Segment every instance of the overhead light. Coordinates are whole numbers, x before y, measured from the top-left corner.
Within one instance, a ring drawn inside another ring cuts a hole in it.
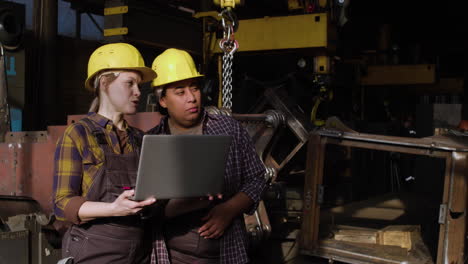
[[[297,63],[297,66],[301,68],[305,68],[307,64],[306,60],[304,58],[300,58]]]
[[[193,14],[191,15],[195,14],[195,10],[185,7],[181,6],[178,6],[177,8],[182,11],[185,12]]]

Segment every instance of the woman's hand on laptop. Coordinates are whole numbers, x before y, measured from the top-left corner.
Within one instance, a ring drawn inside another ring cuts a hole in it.
[[[134,190],[126,190],[116,198],[116,200],[110,204],[112,212],[113,212],[113,216],[123,216],[132,215],[137,213],[143,209],[143,207],[153,204],[157,200],[154,198],[149,198],[145,200],[141,201],[133,201],[129,199],[134,195]]]

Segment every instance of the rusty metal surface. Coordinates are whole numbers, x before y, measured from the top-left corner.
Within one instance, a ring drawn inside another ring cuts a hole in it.
[[[303,249],[312,251],[316,247],[318,238],[318,228],[319,224],[320,204],[317,199],[318,195],[318,186],[322,184],[325,153],[325,144],[322,143],[321,137],[315,134],[310,137],[308,141],[306,170],[304,188],[303,215],[303,220],[301,229],[302,233],[300,243]]]
[[[448,210],[446,211],[444,236],[445,238],[443,242],[442,257],[438,259],[439,263],[465,263],[464,257],[466,233],[467,187],[467,168],[468,156],[466,153],[452,152],[452,164],[450,174],[450,181],[448,199]]]
[[[453,164],[451,155],[445,159],[444,181],[443,192],[442,202],[441,206],[439,210],[439,217],[438,221],[440,225],[439,232],[439,239],[437,249],[437,263],[442,263],[442,258],[444,254],[444,244],[447,236],[445,231],[447,228],[446,220],[447,212],[443,212],[446,211],[449,199],[452,172],[452,166]]]
[[[28,131],[26,132],[8,132],[5,136],[5,143],[32,143],[47,142],[47,140],[48,136],[47,131]]]
[[[32,199],[27,197],[9,196],[0,196],[1,209],[0,212],[0,217],[3,221],[7,221],[9,217],[21,214],[27,214],[37,212],[38,214],[41,210],[39,205],[36,201]]]
[[[49,127],[47,141],[34,143],[0,143],[0,195],[20,196],[31,197],[38,201],[44,211],[48,213],[52,211],[52,192],[53,156],[57,139],[63,132],[65,127],[56,126],[54,127]]]
[[[25,132],[19,132],[11,133],[11,138],[9,143],[0,143],[0,195],[34,198],[39,203],[44,213],[48,215],[52,213],[53,158],[57,140],[62,136],[66,126],[49,126],[47,131]],[[160,113],[152,113],[146,112],[126,117],[130,125],[137,127],[143,130],[148,130],[158,123],[161,117]],[[76,115],[74,116],[69,116],[69,123],[78,120],[85,115]]]

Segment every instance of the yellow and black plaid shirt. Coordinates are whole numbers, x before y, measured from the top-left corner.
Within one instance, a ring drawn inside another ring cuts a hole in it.
[[[54,182],[53,186],[54,194],[54,212],[58,220],[74,222],[75,224],[79,223],[78,214],[79,207],[87,200],[84,199],[92,184],[95,176],[98,171],[104,164],[105,156],[95,137],[92,133],[92,129],[83,121],[79,121],[67,127],[63,136],[57,143],[54,160]],[[139,130],[129,126],[124,122],[125,132],[119,132],[117,135],[117,130],[112,121],[98,114],[92,112],[86,117],[97,124],[96,127],[104,134],[108,144],[116,154],[129,153],[139,150],[134,145],[130,144],[128,138],[141,139],[143,133]],[[141,142],[141,140],[136,140],[136,142]]]

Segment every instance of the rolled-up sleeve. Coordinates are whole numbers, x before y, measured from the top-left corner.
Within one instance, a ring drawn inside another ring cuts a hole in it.
[[[264,165],[257,153],[256,153],[254,145],[250,137],[247,132],[243,127],[239,125],[239,152],[241,156],[240,160],[242,164],[242,171],[241,169],[242,178],[240,191],[246,194],[254,202],[253,204],[246,213],[249,214],[253,214],[258,206],[258,204],[262,198],[262,195],[266,187],[266,183],[265,174],[266,170]]]
[[[71,223],[79,224],[80,220],[78,216],[78,211],[82,204],[86,201],[84,197],[81,196],[81,186],[83,174],[82,157],[78,147],[79,142],[76,142],[76,138],[81,138],[77,134],[78,132],[75,126],[71,126],[66,129],[63,137],[57,142],[54,158],[54,179],[53,183],[54,197],[54,213],[59,220],[73,222]]]

